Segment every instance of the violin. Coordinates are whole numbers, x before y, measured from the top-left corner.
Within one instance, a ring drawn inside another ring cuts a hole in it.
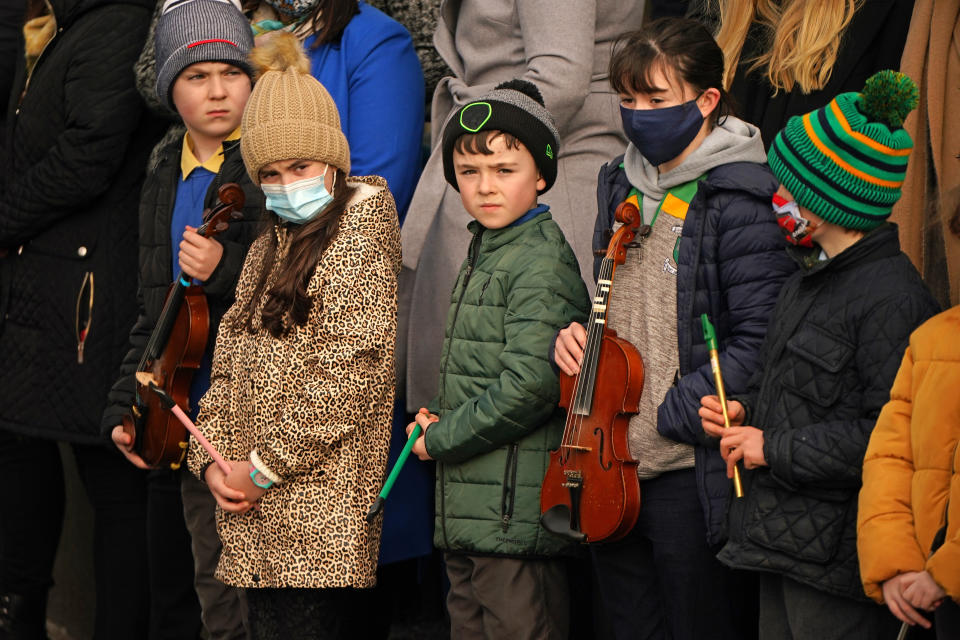
[[[541,523],[548,531],[582,542],[614,541],[624,537],[635,525],[640,510],[640,490],[636,473],[637,463],[629,453],[627,434],[630,417],[638,412],[644,379],[644,364],[637,349],[605,325],[616,266],[625,262],[627,245],[633,241],[636,235],[649,233],[649,226],[643,224],[637,205],[624,201],[616,210],[615,217],[622,225],[612,236],[600,268],[580,371],[575,377],[560,372],[561,405],[567,409],[565,428],[559,447],[551,453],[541,492]]]
[[[171,399],[188,414],[191,410],[189,400],[193,374],[200,365],[206,348],[210,324],[209,310],[203,289],[181,273],[170,287],[161,313],[138,365],[137,373],[146,372],[151,376],[137,376],[135,402],[122,420],[123,430],[134,437],[134,450],[149,465],[178,469],[184,460],[188,444],[188,431],[162,402],[163,394]],[[219,187],[217,205],[204,211],[203,224],[196,230],[199,235],[210,238],[227,229],[231,220],[241,219],[245,197],[242,189],[234,182]],[[141,380],[149,380],[165,394],[156,393]]]

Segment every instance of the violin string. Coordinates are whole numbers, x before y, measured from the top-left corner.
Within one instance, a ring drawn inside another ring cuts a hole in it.
[[[590,324],[581,373],[581,391],[578,403],[580,410],[589,410],[588,399],[593,395],[596,377],[597,355],[599,351],[599,344],[602,337],[602,323],[598,322],[601,311],[597,311],[597,304],[596,299],[604,299],[603,290],[604,285],[600,282],[608,281],[611,261],[605,257],[601,265],[596,294],[592,302],[592,310],[590,318]],[[577,444],[581,444],[582,432],[582,426],[587,416],[580,413],[576,432]]]
[[[581,370],[578,379],[576,399],[576,409],[581,410],[588,410],[588,399],[591,399],[595,391],[596,374],[599,349],[602,339],[604,324],[601,320],[601,316],[606,310],[605,300],[608,294],[604,294],[603,289],[605,285],[609,293],[609,285],[602,284],[609,281],[612,270],[612,259],[604,258],[602,262],[595,295],[591,302],[592,309],[589,320],[588,336],[585,347]],[[582,426],[587,416],[578,412],[575,424],[574,437],[577,445],[581,444]]]

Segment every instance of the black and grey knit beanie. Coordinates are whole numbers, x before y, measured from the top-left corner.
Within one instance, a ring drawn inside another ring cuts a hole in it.
[[[157,78],[156,92],[161,102],[173,107],[171,90],[174,82],[185,67],[198,62],[222,62],[237,66],[253,77],[253,70],[247,58],[253,46],[253,37],[249,23],[241,11],[238,0],[166,0],[156,27],[155,39]]]
[[[521,141],[531,154],[546,184],[540,194],[549,190],[555,182],[557,174],[557,158],[559,150],[559,136],[553,117],[544,106],[543,99],[537,87],[528,81],[514,79],[499,85],[492,91],[461,107],[448,121],[442,136],[442,155],[445,179],[459,191],[453,164],[453,150],[455,141],[462,135],[494,130],[511,134]]]

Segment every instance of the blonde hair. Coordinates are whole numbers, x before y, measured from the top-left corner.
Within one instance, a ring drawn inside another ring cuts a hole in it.
[[[823,89],[829,80],[836,61],[843,34],[864,0],[710,0],[719,15],[719,27],[715,36],[725,58],[724,88],[730,89],[750,27],[756,21],[763,26],[766,36],[761,45],[761,53],[749,61],[748,72],[766,68],[766,76],[776,95],[781,89],[790,92],[797,86],[804,93]]]

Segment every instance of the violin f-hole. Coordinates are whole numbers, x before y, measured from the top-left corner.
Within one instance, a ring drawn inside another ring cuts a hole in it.
[[[594,434],[599,436],[598,459],[599,465],[604,471],[608,471],[612,468],[613,462],[612,460],[608,460],[606,464],[604,464],[603,456],[604,448],[604,431],[598,427],[594,429]]]

